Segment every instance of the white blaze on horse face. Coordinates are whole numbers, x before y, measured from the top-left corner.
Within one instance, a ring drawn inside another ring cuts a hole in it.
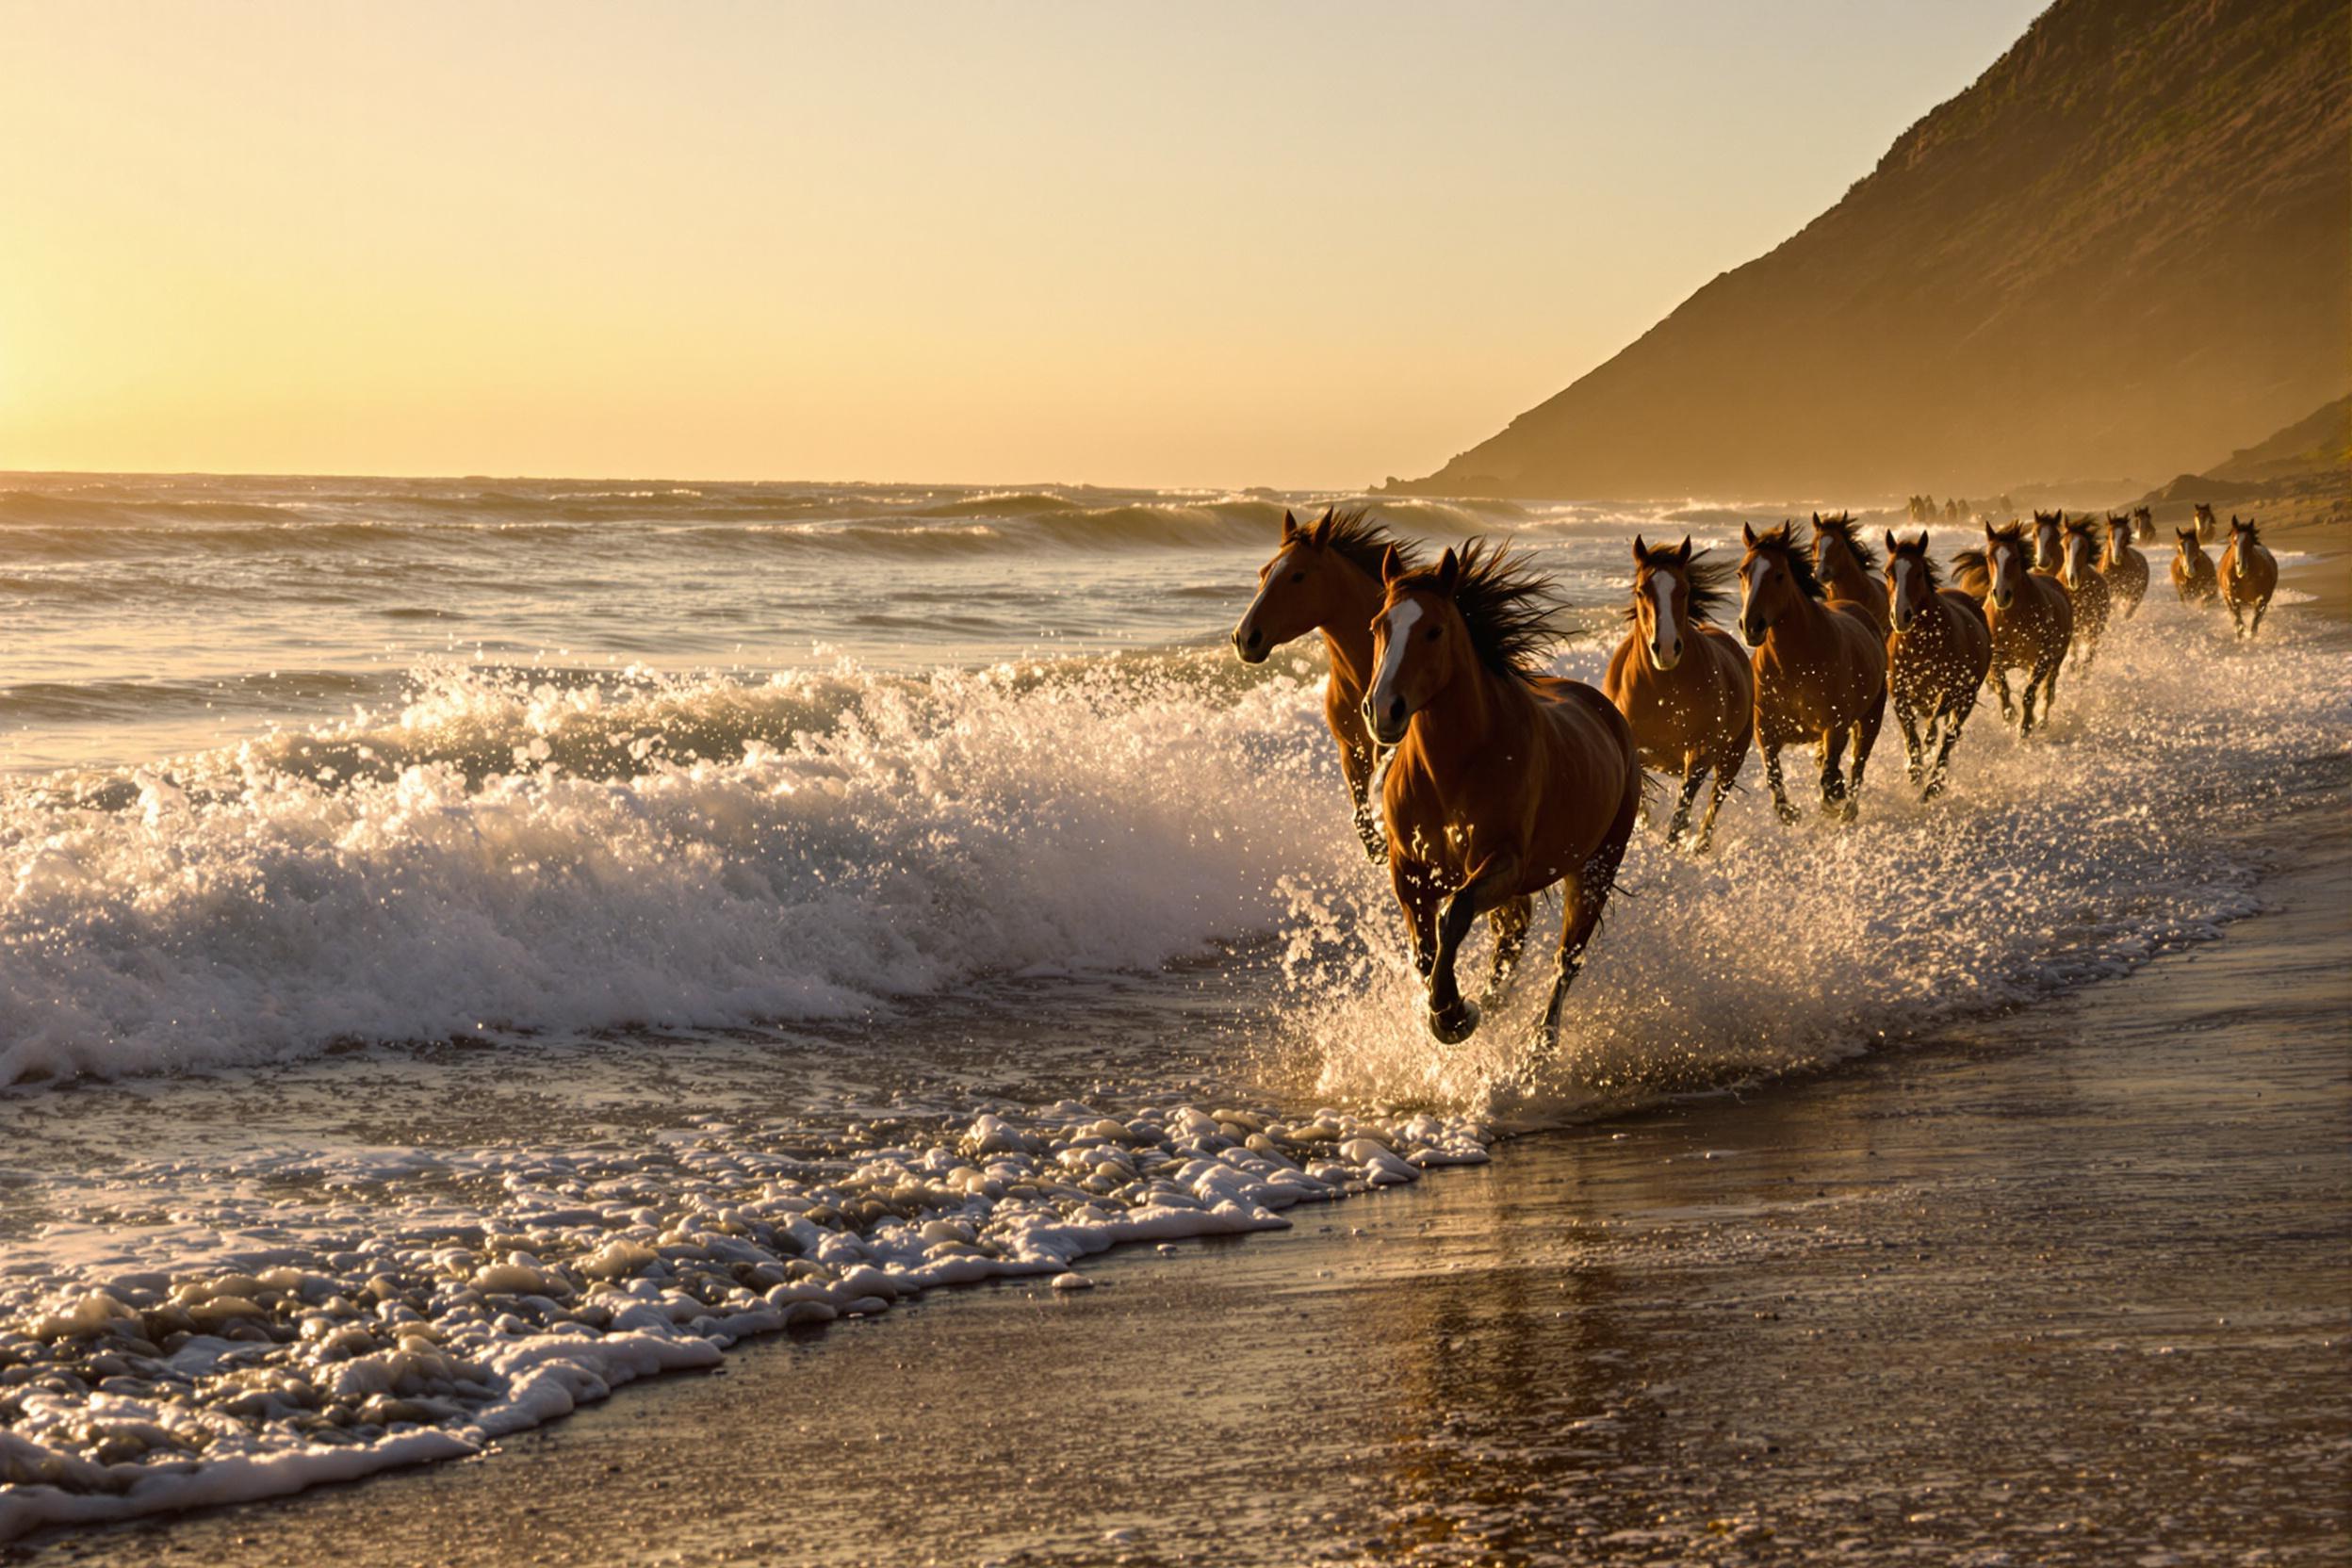
[[[1911,564],[1907,559],[1898,555],[1893,564],[1893,584],[1891,612],[1898,623],[1907,623],[1909,596],[1908,585]]]
[[[1380,667],[1371,689],[1371,701],[1375,709],[1383,709],[1390,698],[1393,685],[1400,670],[1410,640],[1411,630],[1422,616],[1423,607],[1415,600],[1407,598],[1390,611],[1387,619],[1387,640]]]
[[[1680,636],[1672,610],[1673,579],[1663,572],[1654,572],[1650,579],[1650,587],[1656,605],[1656,625],[1651,647],[1652,662],[1660,671],[1671,670],[1680,660]]]

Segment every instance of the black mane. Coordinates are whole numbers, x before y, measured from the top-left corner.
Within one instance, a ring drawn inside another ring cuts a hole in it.
[[[1897,540],[1895,554],[1897,558],[1911,560],[1922,567],[1931,591],[1940,587],[1943,580],[1941,569],[1929,551],[1927,536],[1923,533],[1915,541]]]
[[[1780,554],[1802,593],[1808,598],[1821,601],[1827,597],[1826,591],[1816,574],[1808,553],[1801,548],[1795,540],[1793,520],[1787,520],[1772,529],[1756,534],[1750,552],[1770,551]]]
[[[1523,680],[1535,678],[1541,658],[1565,634],[1558,620],[1567,607],[1549,578],[1533,570],[1527,555],[1475,538],[1462,547],[1452,596],[1481,662],[1495,675]],[[1437,568],[1424,565],[1395,581],[1392,591],[1414,588],[1438,590]]]
[[[1686,564],[1681,561],[1681,546],[1645,546],[1641,558],[1642,564],[1653,568],[1681,565],[1686,579],[1686,607],[1693,623],[1721,625],[1716,612],[1727,609],[1736,597],[1729,584],[1736,571],[1730,563],[1708,560],[1709,550],[1696,550]],[[1630,621],[1636,612],[1629,604],[1624,614]]]
[[[2232,532],[2242,531],[2248,545],[2258,545],[2262,543],[2257,526],[2253,519],[2246,519],[2242,522],[2232,517]]]
[[[1392,534],[1385,525],[1374,519],[1369,507],[1329,508],[1314,529],[1330,529],[1324,545],[1378,582],[1382,577],[1384,556],[1391,547],[1396,550],[1399,563],[1409,570],[1420,566],[1419,546]]]
[[[1813,518],[1813,526],[1817,539],[1824,533],[1837,536],[1855,557],[1866,572],[1875,572],[1880,564],[1877,556],[1859,535],[1858,525],[1849,513],[1842,512],[1833,516],[1823,517],[1817,514]]]

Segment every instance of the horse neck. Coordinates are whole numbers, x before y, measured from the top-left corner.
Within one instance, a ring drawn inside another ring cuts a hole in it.
[[[1873,580],[1856,557],[1850,552],[1839,551],[1838,566],[1831,573],[1831,585],[1842,598],[1868,600]]]
[[[1478,767],[1486,746],[1511,705],[1514,693],[1524,696],[1524,687],[1509,678],[1497,676],[1474,658],[1413,717],[1411,734],[1426,769],[1438,776]]]
[[[1384,596],[1378,581],[1350,564],[1340,564],[1339,606],[1318,627],[1325,639],[1334,678],[1348,691],[1360,694],[1369,686],[1374,667],[1374,640],[1370,627]]]
[[[1787,635],[1783,640],[1795,648],[1802,649],[1817,646],[1829,640],[1833,632],[1833,624],[1828,617],[1834,613],[1824,603],[1792,589],[1796,608],[1776,618],[1768,629],[1767,640]]]

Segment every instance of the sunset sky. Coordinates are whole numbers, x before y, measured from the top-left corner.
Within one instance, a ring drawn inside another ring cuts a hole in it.
[[[46,4],[1,0],[0,467],[1352,486],[1433,467],[1621,348],[1706,280],[1784,239],[1869,171],[1892,137],[1989,65],[2040,8],[2030,0],[1872,4],[1134,5]]]

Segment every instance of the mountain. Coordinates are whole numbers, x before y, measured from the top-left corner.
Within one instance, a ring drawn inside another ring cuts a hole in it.
[[[1838,204],[1772,252],[1708,283],[1630,347],[1429,477],[1392,487],[1422,494],[1609,497],[1791,497],[1988,491],[2033,478],[2165,472],[2186,452],[2221,452],[2352,388],[2352,0],[2057,0],[1979,81],[1912,126]]]
[[[2185,474],[2142,498],[2137,504],[2150,506],[2160,522],[2202,501],[2221,508],[2243,507],[2266,521],[2339,521],[2352,518],[2352,395],[2332,402],[2253,446],[2234,451],[2229,459],[2202,474]]]

